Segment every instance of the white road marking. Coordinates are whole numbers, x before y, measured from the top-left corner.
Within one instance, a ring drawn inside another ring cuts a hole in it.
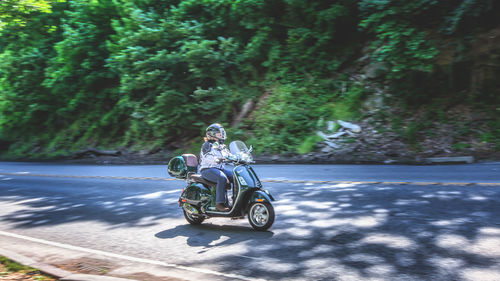
[[[92,249],[55,242],[31,237],[12,233],[3,231],[0,231],[0,235],[9,237],[16,238],[38,243],[61,248],[89,253],[99,255],[126,260],[130,261],[162,266],[183,270],[199,273],[208,274],[234,279],[254,281],[265,280],[263,279],[258,279],[240,275],[236,274],[224,273],[211,270],[193,267],[179,265],[155,260],[140,258],[118,254]]]

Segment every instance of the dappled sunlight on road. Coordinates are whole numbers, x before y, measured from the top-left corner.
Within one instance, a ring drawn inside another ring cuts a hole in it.
[[[302,260],[283,278],[276,278],[282,280],[293,280],[293,276],[308,276],[308,281],[329,276],[334,280],[470,280],[474,273],[486,274],[485,281],[491,275],[500,280],[500,262],[499,258],[500,230],[490,225],[500,224],[498,205],[499,201],[498,191],[490,188],[389,185],[350,184],[323,184],[298,186],[294,184],[275,196],[279,199],[275,204],[277,216],[273,229],[274,237],[269,243],[277,243],[282,251],[265,251],[265,256],[277,257],[276,265],[289,264],[291,260]],[[254,249],[248,249],[247,255],[258,255]]]
[[[178,186],[165,188],[159,183],[151,183],[146,187],[135,181],[116,181],[104,183],[110,185],[107,194],[100,191],[103,182],[96,180],[78,180],[82,190],[78,194],[68,193],[65,186],[72,183],[59,179],[49,181],[54,185],[52,196],[34,196],[23,189],[24,185],[36,183],[37,179],[17,179],[3,182],[9,186],[1,191],[0,201],[11,208],[1,215],[0,219],[16,228],[29,229],[87,222],[97,223],[110,231],[120,233],[122,229],[157,230],[144,238],[153,249],[152,253],[162,258],[162,253],[170,253],[187,266],[211,267],[223,272],[233,272],[246,276],[276,280],[325,280],[333,280],[472,280],[480,274],[482,280],[500,280],[500,191],[495,187],[481,187],[346,183],[289,184],[285,183],[269,183],[265,185],[277,199],[274,203],[276,214],[275,225],[268,232],[256,232],[249,225],[247,219],[234,221],[222,218],[209,219],[199,226],[189,225],[183,218],[177,200],[181,190]],[[126,247],[134,247],[133,237],[125,237]]]
[[[391,234],[377,233],[373,233],[366,235],[359,243],[366,244],[378,244],[383,245],[390,248],[411,250],[416,248],[416,245],[414,241],[407,238],[403,236]]]
[[[342,219],[333,219],[312,220],[310,226],[318,228],[330,228],[345,225],[349,225],[357,227],[364,228],[374,227],[383,223],[383,218],[379,218],[370,216],[361,216],[359,217],[350,218]]]
[[[436,245],[451,251],[455,251],[471,253],[487,257],[500,258],[500,228],[493,228],[489,227],[485,228],[479,229],[478,235],[473,239],[469,239],[465,236],[454,234],[443,234],[436,237]]]
[[[176,190],[162,191],[154,192],[135,196],[131,196],[123,198],[124,200],[137,199],[156,199],[165,197],[166,195],[170,195],[174,194],[173,197],[175,197],[177,199],[182,190],[183,189],[174,189]]]
[[[297,208],[300,208],[301,206],[314,208],[317,209],[324,209],[329,208],[337,204],[336,202],[327,202],[309,201],[300,201],[295,203],[297,203]]]
[[[34,178],[20,178],[7,183],[15,188],[3,189],[0,195],[0,201],[9,202],[10,212],[4,211],[1,217],[3,221],[8,222],[18,227],[24,228],[55,225],[78,221],[101,221],[109,224],[111,228],[115,227],[132,226],[140,227],[156,224],[158,219],[177,215],[176,203],[181,189],[177,188],[164,191],[142,192],[136,188],[135,183],[131,181],[116,181],[112,182],[118,192],[102,195],[101,186],[106,185],[98,180],[78,180],[79,189],[68,189],[74,184],[65,179],[49,179],[53,187],[47,190],[54,195],[41,197],[24,190],[25,185],[37,184],[41,180]]]

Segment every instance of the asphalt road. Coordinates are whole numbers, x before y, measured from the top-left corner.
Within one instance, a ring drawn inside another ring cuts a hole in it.
[[[269,280],[500,280],[500,184],[500,163],[441,166],[353,165],[256,165],[255,169],[262,180],[285,180],[285,182],[265,182],[265,186],[275,197],[276,222],[268,232],[254,232],[247,220],[209,219],[199,226],[191,226],[184,219],[176,201],[185,182],[179,181],[129,180],[105,178],[86,178],[26,176],[33,175],[167,177],[166,168],[160,165],[125,166],[69,165],[38,163],[0,163],[0,248],[18,252],[58,266],[83,259],[97,267],[106,262],[106,274],[132,276],[139,280],[156,280],[166,272],[173,271],[184,279],[193,280],[203,273],[206,280],[264,279]],[[340,183],[286,182],[286,180],[345,181]],[[389,182],[410,182],[405,184],[393,184]],[[131,263],[123,266],[123,259]]]
[[[254,168],[262,179],[320,180],[373,181],[424,181],[447,182],[500,182],[500,162],[496,163],[487,163],[463,165],[445,165],[423,166],[395,165],[270,165],[255,165]],[[168,177],[166,165],[63,165],[56,163],[0,162],[0,172],[30,173],[35,174],[114,176],[149,177]]]

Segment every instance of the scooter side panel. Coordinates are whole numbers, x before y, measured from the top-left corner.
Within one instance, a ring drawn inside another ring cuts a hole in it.
[[[200,183],[191,183],[191,184],[187,186],[181,196],[181,199],[185,199],[188,203],[199,206],[202,202],[210,201],[211,191]]]
[[[240,166],[235,168],[234,172],[235,180],[237,180],[239,184],[242,188],[251,188],[260,187],[262,186],[253,169],[246,169],[242,166]]]

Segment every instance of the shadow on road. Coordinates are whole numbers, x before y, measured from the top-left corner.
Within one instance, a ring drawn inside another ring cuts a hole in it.
[[[189,224],[179,225],[172,229],[169,229],[155,234],[155,237],[162,239],[166,239],[180,237],[187,237],[187,244],[192,247],[203,247],[203,250],[199,252],[204,252],[210,248],[237,244],[249,240],[249,235],[251,235],[251,239],[255,241],[261,241],[272,238],[273,232],[269,231],[265,232],[256,232],[250,227],[227,225],[216,225],[208,223],[205,223],[201,225],[191,225]],[[226,239],[220,239],[224,237]]]
[[[241,261],[229,255],[212,262],[225,266],[224,270],[231,271],[240,268],[239,274],[275,280],[372,280],[500,280],[500,192],[495,187],[380,185],[346,184],[325,185],[298,185],[282,188],[275,205],[277,215],[272,238],[268,239],[248,238],[248,243],[256,246],[247,248],[245,255],[256,259]],[[238,242],[237,234],[230,237]],[[197,235],[187,231],[186,235]]]
[[[10,213],[0,214],[0,219],[12,223],[19,228],[29,228],[62,224],[71,222],[92,221],[99,221],[108,224],[110,228],[123,226],[134,227],[141,227],[155,225],[159,219],[179,216],[177,200],[182,188],[179,184],[167,188],[163,182],[144,182],[140,181],[94,180],[74,180],[51,178],[17,178],[13,180],[6,180],[0,181],[0,201],[6,201],[22,207]],[[74,188],[76,183],[79,188]]]
[[[259,278],[276,280],[500,280],[500,190],[494,187],[480,186],[436,186],[344,184],[281,184],[268,184],[279,201],[275,201],[276,219],[271,232],[254,232],[251,227],[235,226],[229,220],[223,225],[204,223],[199,226],[184,224],[156,233],[155,238],[166,240],[177,237],[187,237],[187,244],[205,251],[210,248],[242,244],[243,251],[238,258],[232,253],[206,261],[220,266],[219,270]],[[100,221],[114,227],[128,226],[135,227],[155,225],[159,219],[180,217],[177,201],[180,190],[173,188],[164,188],[164,183],[150,183],[146,186],[137,186],[143,182],[80,180],[81,192],[75,194],[73,188],[68,188],[73,182],[61,179],[41,180],[24,178],[13,181],[0,181],[0,201],[9,202],[26,207],[16,211],[0,214],[0,219],[21,228],[63,224],[76,221]],[[38,184],[51,185],[50,194],[45,191],[43,198],[32,186]],[[106,195],[101,192],[102,184],[108,184]],[[200,266],[194,262],[189,266]]]

